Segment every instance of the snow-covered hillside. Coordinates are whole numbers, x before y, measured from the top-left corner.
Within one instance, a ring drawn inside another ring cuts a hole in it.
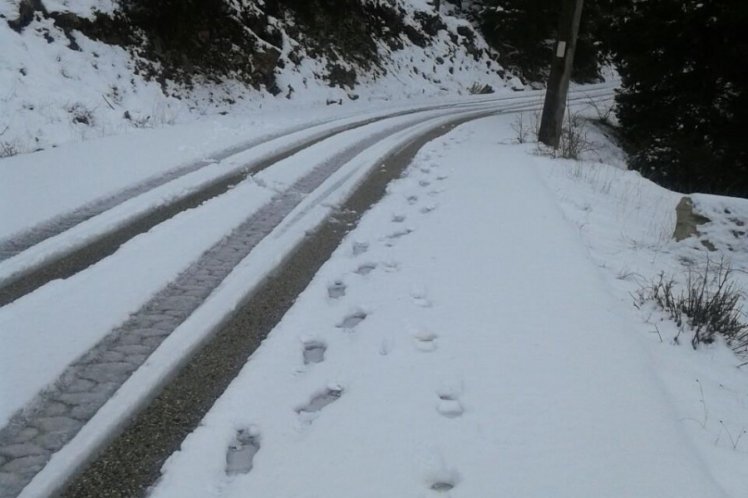
[[[282,20],[262,12],[266,2],[236,1],[237,11],[261,14],[274,31],[274,45],[254,33],[257,48],[273,55],[264,83],[249,84],[239,76],[194,74],[188,83],[171,80],[159,61],[153,62],[143,46],[120,46],[93,39],[70,26],[82,26],[100,16],[116,16],[120,4],[111,0],[42,0],[47,13],[35,12],[26,27],[10,26],[19,16],[19,5],[27,0],[0,0],[0,140],[0,157],[42,149],[64,143],[198,119],[203,116],[229,112],[249,113],[292,105],[306,107],[332,103],[344,105],[355,100],[370,102],[413,99],[441,95],[459,95],[511,86],[522,88],[518,79],[506,77],[481,37],[466,20],[444,13],[435,18],[433,5],[425,0],[399,0],[392,2],[365,0],[361,4],[378,12],[397,14],[402,33],[390,36],[361,33],[362,38],[371,37],[376,49],[369,59],[350,60],[340,49],[323,50],[310,41],[312,36],[297,27],[289,13]],[[388,33],[386,25],[379,30]]]

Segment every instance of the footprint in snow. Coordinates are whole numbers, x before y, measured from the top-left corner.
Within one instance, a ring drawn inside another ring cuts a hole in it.
[[[455,485],[451,482],[445,481],[438,481],[433,483],[430,487],[431,490],[442,493],[453,489]]]
[[[317,413],[327,406],[338,400],[343,395],[343,388],[336,384],[327,386],[324,390],[317,393],[304,405],[296,409],[297,414],[306,414]]]
[[[436,408],[438,413],[447,418],[455,418],[460,416],[464,413],[464,409],[459,399],[462,389],[459,385],[454,384],[445,384],[436,392],[439,400]]]
[[[455,418],[460,416],[463,414],[464,410],[459,400],[451,397],[450,395],[444,394],[439,395],[439,401],[437,405],[437,411],[446,418]]]
[[[441,468],[438,471],[432,472],[427,481],[430,490],[439,493],[446,493],[455,488],[460,480],[460,475],[455,469]]]
[[[225,471],[227,475],[246,474],[252,470],[253,464],[253,460],[260,448],[259,432],[255,428],[239,429],[234,440],[228,448],[226,456],[226,466]]]
[[[419,182],[419,186],[423,187],[427,187],[432,184],[429,181],[425,180],[420,180]]]
[[[368,317],[366,313],[362,311],[357,311],[345,317],[336,327],[341,328],[347,331],[351,331],[361,322]]]
[[[355,271],[356,274],[363,275],[367,275],[377,267],[377,263],[368,262],[370,263],[365,263],[359,266]]]
[[[387,235],[387,238],[392,240],[400,238],[409,234],[413,232],[413,229],[409,228],[404,228],[406,229],[396,231]]]
[[[411,290],[410,294],[415,304],[419,306],[424,308],[432,306],[432,302],[428,299],[426,289],[422,287],[418,286],[414,286]]]
[[[321,341],[309,341],[304,343],[303,356],[303,360],[305,365],[312,363],[320,363],[324,360],[325,354],[327,347],[325,343]]]
[[[400,267],[399,263],[395,261],[388,261],[383,263],[384,269],[387,272],[391,273],[399,271]]]
[[[382,356],[386,356],[391,353],[395,346],[394,340],[387,338],[383,338],[380,344],[379,353]]]
[[[353,252],[353,256],[357,256],[364,253],[368,251],[369,246],[369,242],[354,242],[352,252]]]
[[[426,330],[421,330],[413,335],[415,342],[415,346],[419,351],[426,352],[434,352],[437,348],[437,343],[438,335],[430,331]]]
[[[408,204],[413,205],[417,202],[418,202],[418,196],[414,195],[411,195],[406,198]]]
[[[433,203],[431,203],[424,206],[420,209],[420,213],[424,214],[428,214],[436,209],[437,205]]]
[[[346,286],[342,280],[337,280],[328,286],[328,294],[329,298],[334,299],[338,299],[341,297],[345,296],[346,290]]]
[[[391,233],[386,236],[386,241],[384,245],[389,248],[394,247],[396,241],[404,236],[408,235],[414,231],[412,228],[404,228],[406,229],[399,230]]]
[[[405,215],[399,214],[397,215],[393,215],[392,220],[393,223],[401,223],[405,221],[406,217]]]

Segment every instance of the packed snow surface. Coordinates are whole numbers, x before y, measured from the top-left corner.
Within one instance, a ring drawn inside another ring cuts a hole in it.
[[[634,308],[632,296],[661,272],[683,285],[687,270],[722,261],[731,266],[737,289],[748,291],[748,200],[693,194],[695,209],[710,219],[696,237],[674,242],[675,208],[681,197],[625,170],[624,155],[592,127],[586,133],[595,144],[581,161],[552,160],[531,144],[516,144],[518,129],[530,129],[534,116],[511,114],[468,123],[421,149],[411,166],[344,241],[197,428],[165,464],[153,497],[495,497],[744,497],[748,486],[748,381],[744,362],[722,341],[692,349],[687,336],[650,303]],[[425,47],[377,48],[387,61],[381,74],[360,73],[356,89],[332,88],[321,77],[328,60],[307,56],[277,74],[279,86],[297,90],[276,96],[229,81],[183,89],[180,100],[137,73],[132,54],[74,33],[80,51],[69,49],[67,37],[50,19],[36,20],[21,34],[0,22],[0,241],[85,206],[195,163],[201,167],[101,214],[0,264],[0,280],[186,192],[311,133],[344,123],[437,103],[484,102],[496,97],[460,97],[488,83],[503,99],[524,88],[518,79],[502,75],[488,51],[474,58],[450,38],[466,21],[444,14],[446,27]],[[0,420],[3,424],[66,367],[270,198],[316,164],[334,156],[341,148],[410,118],[405,116],[342,135],[297,155],[127,242],[114,254],[73,277],[48,284],[0,310]],[[250,282],[259,282],[305,233],[334,209],[381,156],[407,135],[402,133],[353,160],[299,205],[164,343],[28,487],[22,496],[44,496],[95,447],[202,338],[241,302]],[[94,11],[113,12],[118,6],[112,0],[45,0],[46,9],[90,17]],[[401,0],[410,23],[416,13],[434,10],[427,0]],[[18,0],[0,0],[0,15],[15,18]],[[283,58],[295,42],[285,35]],[[265,140],[264,148],[243,149]]]
[[[673,242],[674,209],[681,197],[621,168],[624,156],[593,127],[586,131],[595,145],[582,161],[552,160],[533,144],[516,144],[517,128],[534,120],[530,114],[507,114],[466,124],[423,148],[405,174],[351,232],[192,435],[166,463],[153,497],[266,496],[290,497],[473,496],[742,497],[748,484],[748,384],[741,360],[721,341],[694,351],[661,312],[650,305],[634,308],[632,294],[662,271],[684,282],[684,261],[696,267],[723,257],[734,269],[738,289],[748,289],[747,201],[694,194],[695,208],[713,221],[699,228],[700,237]],[[6,420],[65,367],[276,192],[345,146],[415,117],[402,116],[334,137],[242,182],[223,195],[183,213],[124,244],[116,253],[71,278],[51,283],[0,309],[2,419]],[[1,229],[6,236],[188,163],[204,161],[205,167],[89,221],[103,225],[166,198],[243,164],[258,148],[218,159],[235,146],[272,135],[291,136],[304,122],[321,128],[406,108],[375,109],[360,107],[228,117],[63,146],[57,149],[3,160],[0,167],[6,212]],[[291,214],[162,345],[74,439],[53,458],[21,496],[42,496],[127,414],[159,380],[243,299],[249,282],[259,282],[287,251],[346,197],[369,166],[412,131],[405,131],[370,149],[335,174]],[[78,227],[82,236],[93,230],[85,223]],[[12,269],[18,258],[0,264]],[[705,238],[717,251],[706,252]],[[60,235],[69,244],[72,231]]]
[[[4,401],[0,408],[0,422],[4,423],[37,393],[56,379],[70,362],[82,355],[214,245],[270,200],[274,194],[289,187],[315,166],[330,161],[344,149],[371,136],[431,118],[447,115],[448,111],[437,110],[387,119],[342,133],[301,151],[240,183],[224,194],[182,213],[123,244],[114,254],[70,278],[54,281],[0,309],[0,337],[13,347],[0,349],[0,391]],[[186,189],[194,188],[227,168],[241,168],[242,162],[276,147],[271,143],[242,152],[138,196],[16,256],[0,263],[0,278],[10,275],[17,269],[44,259],[46,254],[96,235],[136,212],[146,209]],[[109,173],[109,167],[97,172],[88,171],[89,163],[77,159],[87,157],[79,143],[59,153],[70,173],[102,179],[83,186],[69,186],[69,195],[46,198],[42,189],[30,188],[39,172],[57,179],[58,172],[42,159],[43,168],[20,169],[17,163],[30,156],[9,159],[8,178],[17,188],[7,188],[9,214],[12,202],[29,207],[38,221],[53,209],[63,212],[71,207],[106,193],[111,186],[126,187],[127,175]],[[139,139],[128,141],[123,137],[118,140],[104,139],[115,150],[126,150],[138,145]],[[8,226],[23,226],[30,216],[21,209],[7,219]],[[329,212],[329,200],[315,193],[312,202],[323,203]],[[183,142],[177,133],[168,137],[173,145]],[[294,229],[302,235],[310,227],[302,223]],[[95,140],[87,149],[96,150],[103,146]],[[171,161],[181,160],[183,154],[177,151]],[[110,162],[119,164],[119,155],[115,153]],[[268,272],[275,262],[263,261]],[[342,180],[333,177],[330,182],[335,185]],[[278,247],[276,255],[290,249]],[[162,158],[161,165],[174,164]],[[292,215],[291,223],[303,213]],[[359,165],[359,175],[367,171]],[[134,174],[131,180],[137,182],[140,178]]]
[[[720,423],[698,424],[703,403],[690,385],[710,368],[722,383],[709,382],[709,410],[718,411],[735,438],[746,416],[746,374],[734,368],[738,361],[721,343],[701,352],[661,343],[593,251],[629,234],[664,245],[673,225],[668,212],[678,200],[674,193],[661,199],[669,209],[652,210],[644,228],[606,229],[601,221],[581,222],[567,203],[599,194],[598,188],[574,175],[573,165],[590,168],[596,178],[616,178],[637,191],[640,216],[665,192],[634,174],[603,165],[556,162],[529,154],[530,148],[498,142],[497,136],[511,138],[510,119],[489,118],[464,126],[423,148],[407,172],[349,235],[194,432],[167,462],[152,497],[261,496],[289,497],[474,496],[739,497],[746,490],[748,444],[731,444],[726,434],[711,434]],[[621,213],[616,196],[601,203],[599,213],[606,223]],[[622,250],[629,264],[645,267],[651,255]],[[599,243],[590,242],[583,226],[603,232]]]

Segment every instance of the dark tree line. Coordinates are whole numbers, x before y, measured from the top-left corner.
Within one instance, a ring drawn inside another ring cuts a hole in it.
[[[598,74],[600,63],[607,59],[614,62],[622,79],[622,86],[616,97],[622,134],[629,146],[632,167],[665,186],[684,191],[703,191],[748,196],[748,36],[748,7],[743,0],[586,0],[576,58],[574,80],[591,82]],[[504,64],[521,72],[530,80],[544,80],[551,55],[558,14],[559,0],[483,0],[476,14],[489,43],[499,50]]]
[[[545,80],[555,44],[560,6],[560,0],[483,0],[475,6],[479,25],[488,43],[499,52],[500,60],[504,66],[523,75],[527,79],[533,81]],[[600,64],[604,56],[604,47],[597,37],[598,23],[602,20],[601,3],[607,4],[608,0],[601,2],[589,2],[584,13],[576,50],[573,79],[579,82],[592,82],[600,79]]]
[[[631,3],[613,20],[610,44],[622,81],[622,90],[617,94],[618,113],[624,134],[635,145],[632,166],[654,180],[667,186],[685,191],[707,191],[748,197],[748,52],[748,6],[741,0],[657,0]]]

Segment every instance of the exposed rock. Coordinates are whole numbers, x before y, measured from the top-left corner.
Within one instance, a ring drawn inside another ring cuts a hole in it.
[[[689,197],[685,196],[680,201],[676,207],[676,214],[677,218],[676,225],[673,236],[677,242],[694,235],[698,236],[699,234],[697,227],[711,221],[710,219],[694,212],[693,207],[693,202]]]

